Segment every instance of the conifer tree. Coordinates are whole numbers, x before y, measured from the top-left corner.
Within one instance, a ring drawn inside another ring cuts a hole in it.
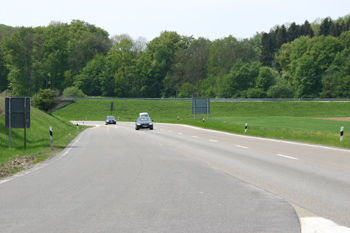
[[[333,22],[332,21],[328,16],[327,18],[325,18],[322,22],[320,26],[320,35],[322,35],[326,36],[330,34],[330,30]]]
[[[309,36],[311,39],[314,35],[314,33],[312,28],[309,22],[306,20],[302,26],[301,25],[300,36],[304,35],[302,36]]]
[[[299,27],[294,21],[290,26],[287,31],[288,38],[288,42],[292,42],[293,41],[297,38],[299,37]]]
[[[271,36],[269,33],[264,33],[262,37],[262,42],[261,40],[262,48],[260,58],[261,65],[264,66],[272,67],[272,63],[274,59],[274,48],[272,43]]]
[[[288,40],[286,27],[283,24],[280,29],[279,27],[276,33],[276,48],[279,49],[282,45],[283,44],[287,42]]]

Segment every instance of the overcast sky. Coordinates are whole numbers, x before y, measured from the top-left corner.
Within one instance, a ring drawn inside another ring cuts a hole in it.
[[[272,27],[288,23],[302,24],[307,20],[311,23],[316,19],[330,17],[335,20],[350,13],[350,0],[296,0],[292,1],[276,0],[173,0],[67,0],[0,0],[0,24],[12,26],[23,26],[27,27],[48,26],[51,21],[57,21],[68,23],[75,19],[81,20],[106,30],[111,36],[128,33],[134,40],[141,36],[149,41],[159,36],[162,31],[176,31],[179,35],[207,38],[211,40],[220,39],[231,35],[237,38],[250,38],[258,32],[269,32]]]

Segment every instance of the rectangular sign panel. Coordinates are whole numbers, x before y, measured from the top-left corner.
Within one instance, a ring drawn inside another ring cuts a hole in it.
[[[199,99],[193,98],[192,101],[192,114],[209,114],[210,112],[210,99],[206,98],[197,98]]]
[[[25,128],[24,122],[26,122],[26,128],[30,128],[30,98],[26,97],[13,97],[9,98],[5,98],[5,127],[9,129],[9,123],[11,119],[11,128]],[[26,112],[24,112],[24,109],[26,109]],[[26,119],[23,118],[26,117]]]

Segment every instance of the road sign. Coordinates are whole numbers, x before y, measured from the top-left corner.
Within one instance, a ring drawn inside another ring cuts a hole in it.
[[[14,128],[24,128],[24,148],[26,148],[26,129],[31,127],[30,126],[30,98],[28,97],[10,97],[5,99],[5,127],[10,129],[9,130],[9,147],[11,147],[11,129]]]
[[[209,114],[210,112],[210,99],[206,98],[193,98],[192,101],[192,114]]]
[[[10,97],[5,99],[5,127],[8,128],[30,128],[30,98],[28,97]],[[10,124],[11,121],[11,126]],[[23,123],[25,122],[26,124]]]

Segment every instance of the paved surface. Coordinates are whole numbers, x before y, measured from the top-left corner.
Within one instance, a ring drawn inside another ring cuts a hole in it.
[[[350,222],[350,174],[349,151],[255,138],[199,129],[191,127],[166,124],[155,124],[155,130],[134,130],[134,124],[118,122],[117,126],[104,126],[102,122],[83,122],[97,127],[86,130],[61,154],[35,168],[0,182],[0,232],[299,232],[302,226],[303,232],[322,232],[314,230],[322,225],[314,220],[325,220],[331,225],[328,232],[348,232]]]
[[[181,144],[181,148],[185,148],[185,142],[196,143],[205,143],[209,146],[206,149],[207,153],[200,153],[194,148],[190,149],[197,159],[228,173],[258,187],[268,191],[290,202],[298,211],[300,218],[313,217],[320,217],[334,222],[343,226],[350,228],[350,150],[306,144],[238,135],[196,128],[188,126],[174,127],[169,124],[159,124],[157,128],[166,135],[184,140]]]
[[[33,169],[4,181],[0,185],[1,200],[0,205],[0,232],[282,232],[300,232],[299,220],[293,207],[286,201],[251,185],[194,158],[189,154],[167,146],[157,139],[164,138],[160,130],[134,130],[133,125],[120,123],[116,126],[102,126],[86,130],[62,153],[51,160]]]

